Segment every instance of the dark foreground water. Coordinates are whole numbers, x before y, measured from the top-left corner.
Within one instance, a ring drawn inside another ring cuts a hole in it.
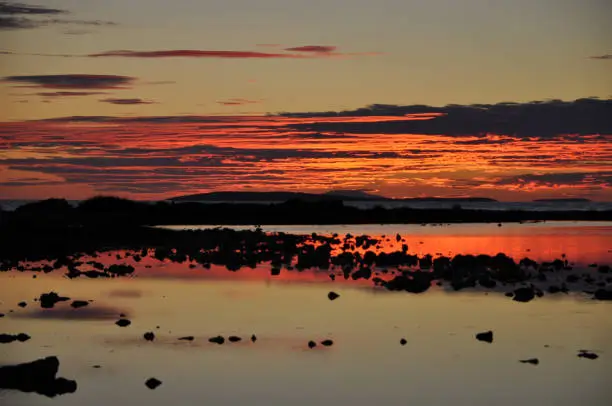
[[[333,283],[325,270],[284,271],[273,277],[268,266],[231,272],[219,267],[206,270],[147,257],[137,264],[136,277],[109,279],[66,279],[61,272],[45,274],[11,272],[0,274],[0,324],[0,333],[28,333],[31,340],[0,345],[0,364],[15,364],[53,355],[60,359],[59,376],[78,381],[78,391],[52,399],[40,395],[1,390],[0,404],[5,405],[225,405],[467,405],[610,405],[612,400],[612,303],[591,300],[588,294],[548,295],[525,304],[514,302],[499,292],[469,290],[454,292],[441,286],[419,295],[376,289],[370,281],[337,278]],[[401,232],[411,253],[452,255],[457,253],[492,254],[502,251],[519,259],[552,260],[564,254],[578,269],[593,272],[588,263],[612,264],[612,227],[604,223],[539,223],[518,225],[464,225],[429,227],[399,225],[371,226],[282,227],[284,231],[296,233],[329,232],[393,236]],[[86,308],[72,309],[67,301],[45,310],[32,299],[52,290],[73,299],[94,300]],[[209,336],[242,336],[242,342],[219,345],[208,342]],[[474,334],[491,329],[494,333],[493,344],[475,340]],[[307,342],[333,339],[334,346],[308,349]],[[577,357],[579,350],[591,350],[600,356],[595,361]],[[133,323],[124,329],[114,324],[122,312]],[[143,384],[151,376],[163,383],[153,391]],[[145,332],[154,331],[156,339],[149,343],[142,338]],[[539,365],[522,364],[519,360],[538,357]],[[341,296],[332,302],[327,296],[331,289]],[[104,261],[124,264],[112,255]],[[195,336],[193,341],[177,340],[184,336]],[[16,305],[26,300],[25,309]]]

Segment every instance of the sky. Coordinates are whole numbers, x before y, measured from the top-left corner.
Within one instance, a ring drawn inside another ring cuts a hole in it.
[[[334,189],[364,190],[390,197],[440,196],[449,197],[482,196],[514,201],[548,198],[582,197],[612,201],[612,28],[609,23],[612,5],[608,0],[212,0],[89,0],[41,0],[27,3],[0,2],[0,197],[9,199],[61,197],[79,199],[101,194],[141,199],[158,199],[193,193],[228,190],[321,192]]]

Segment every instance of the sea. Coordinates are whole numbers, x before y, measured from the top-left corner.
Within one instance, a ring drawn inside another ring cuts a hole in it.
[[[612,302],[596,301],[576,287],[568,294],[547,294],[528,303],[518,303],[503,295],[510,287],[501,286],[491,291],[468,289],[455,292],[447,286],[430,288],[426,293],[391,292],[375,287],[370,280],[330,279],[328,269],[283,269],[279,275],[271,275],[269,263],[232,272],[217,264],[208,269],[192,264],[161,261],[149,256],[137,262],[119,250],[96,257],[106,265],[117,263],[132,265],[137,269],[132,277],[99,279],[67,279],[61,269],[52,273],[0,272],[0,333],[27,333],[31,340],[0,345],[0,367],[56,355],[60,361],[58,376],[78,381],[77,392],[52,398],[40,395],[0,389],[0,405],[22,406],[193,405],[253,405],[280,406],[345,405],[360,406],[451,405],[455,406],[574,405],[605,406],[612,404]],[[612,224],[604,222],[548,222],[519,224],[387,225],[261,226],[265,232],[369,235],[387,242],[381,249],[393,250],[406,243],[409,253],[419,255],[494,254],[502,252],[518,260],[526,256],[540,262],[565,257],[578,273],[599,272],[592,265],[612,264]],[[41,309],[35,298],[50,290],[75,300],[91,301],[87,307],[73,310],[69,301],[58,303],[54,309]],[[207,338],[219,335],[241,337],[239,342],[210,343]],[[476,333],[493,331],[493,343],[477,341]],[[154,390],[146,388],[145,381],[154,377],[163,383]],[[114,325],[121,315],[132,322],[127,328]],[[599,356],[593,360],[577,356],[585,349]],[[547,283],[561,283],[565,275],[550,275]],[[210,226],[175,226],[171,229],[202,229]],[[155,341],[145,341],[143,334],[153,332]],[[328,300],[330,290],[340,295],[335,301]],[[321,346],[322,340],[333,340],[333,346]],[[310,340],[318,344],[314,349],[307,346]],[[537,364],[519,362],[536,358]]]

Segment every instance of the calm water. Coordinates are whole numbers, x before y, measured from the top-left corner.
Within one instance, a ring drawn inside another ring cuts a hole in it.
[[[15,392],[0,392],[1,405],[199,405],[402,405],[609,405],[612,399],[612,316],[611,302],[596,302],[581,294],[546,296],[528,303],[516,303],[499,293],[474,291],[448,292],[439,287],[419,296],[374,289],[370,281],[330,281],[327,271],[284,271],[278,276],[271,276],[268,267],[229,272],[221,268],[206,270],[147,258],[138,264],[137,277],[117,279],[67,279],[57,272],[32,278],[29,273],[0,273],[0,312],[8,314],[0,320],[0,333],[28,333],[33,338],[25,343],[0,344],[0,364],[22,363],[53,354],[60,358],[60,376],[78,381],[78,392],[53,399]],[[578,266],[593,262],[612,264],[612,226],[598,223],[539,223],[498,227],[494,225],[416,226],[370,226],[282,227],[282,231],[298,233],[329,232],[393,236],[401,232],[413,253],[504,253],[549,261],[563,254]],[[64,302],[52,310],[42,310],[32,299],[51,289],[74,299],[94,300],[89,307],[75,310]],[[218,334],[243,336],[243,342],[218,346],[206,340]],[[496,339],[491,345],[474,339],[474,333],[493,329]],[[308,350],[307,341],[333,338],[333,347]],[[575,355],[584,348],[601,355],[597,360],[580,359]],[[123,312],[133,321],[129,327],[119,328],[114,323]],[[164,383],[153,392],[143,385],[152,376]],[[541,361],[538,366],[518,363],[522,359],[536,357]],[[147,343],[141,335],[152,330],[158,338]],[[332,288],[341,297],[331,303],[326,296]],[[177,337],[195,335],[194,342],[177,341]],[[105,263],[131,263],[124,259],[116,261],[113,254]],[[16,306],[22,299],[29,302],[25,310]],[[255,344],[248,340],[252,333],[258,335]],[[408,345],[400,346],[399,339],[406,338]],[[392,237],[387,249],[397,244]]]

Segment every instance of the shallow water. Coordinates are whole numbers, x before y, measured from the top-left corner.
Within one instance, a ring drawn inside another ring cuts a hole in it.
[[[15,364],[56,354],[61,362],[59,376],[77,380],[78,392],[51,399],[37,395],[8,391],[0,392],[1,405],[128,405],[138,404],[281,405],[465,405],[609,405],[612,397],[609,379],[612,373],[612,303],[593,301],[583,294],[546,295],[529,303],[516,303],[499,293],[475,291],[449,292],[439,287],[419,295],[375,289],[369,281],[331,281],[325,271],[284,272],[273,277],[265,266],[233,272],[214,267],[209,271],[147,258],[140,263],[135,277],[108,279],[66,279],[60,273],[36,274],[12,272],[0,274],[0,311],[7,316],[0,319],[0,333],[28,333],[33,339],[23,343],[0,344],[0,364]],[[415,253],[504,253],[549,261],[564,253],[570,261],[610,263],[611,228],[607,225],[579,223],[565,224],[540,223],[498,227],[494,225],[436,227],[402,226],[358,226],[315,229],[320,233],[386,234],[393,238],[399,231]],[[32,299],[52,290],[73,299],[94,300],[88,307],[74,310],[65,302],[45,311]],[[217,334],[242,336],[241,343],[210,344],[206,339]],[[336,343],[331,347],[309,350],[306,342],[330,338]],[[493,344],[475,341],[475,333],[494,330]],[[579,359],[576,353],[585,348],[601,356],[595,360]],[[145,388],[144,381],[154,376],[164,383],[154,391]],[[124,312],[133,323],[124,329],[113,324]],[[158,336],[154,342],[145,342],[142,334],[151,330]],[[537,357],[540,365],[521,364],[518,360]],[[331,289],[341,295],[333,302],[326,297]],[[309,233],[316,230],[302,227],[285,231]],[[178,337],[195,335],[194,342],[178,341]],[[16,304],[24,299],[29,305],[23,309]],[[255,344],[248,340],[252,333],[258,335]],[[400,338],[406,338],[408,344],[400,346]],[[113,263],[114,255],[104,259]]]

